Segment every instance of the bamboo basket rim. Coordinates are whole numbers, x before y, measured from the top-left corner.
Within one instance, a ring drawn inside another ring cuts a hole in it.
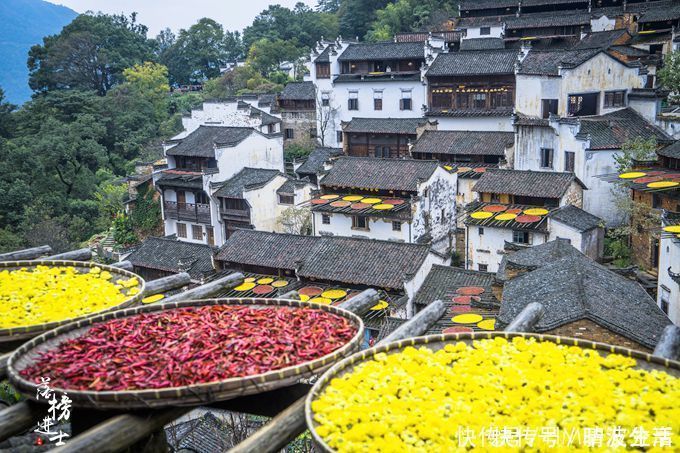
[[[342,358],[358,350],[363,337],[364,327],[362,319],[354,313],[337,307],[285,299],[243,298],[220,298],[172,302],[135,307],[101,314],[59,327],[29,341],[14,351],[8,360],[7,369],[8,379],[15,388],[31,399],[35,399],[37,385],[22,377],[19,372],[29,366],[38,352],[54,348],[63,341],[83,334],[94,324],[144,313],[166,311],[184,307],[218,305],[312,308],[335,314],[351,321],[357,330],[349,341],[331,353],[313,360],[256,375],[225,379],[212,382],[165,388],[117,391],[95,391],[73,390],[51,387],[54,391],[68,393],[75,407],[89,407],[99,409],[135,409],[202,405],[271,390],[295,383],[301,379],[320,373]]]
[[[467,340],[469,342],[477,340],[501,337],[508,339],[516,337],[529,338],[561,344],[595,350],[602,353],[615,353],[633,358],[671,370],[676,370],[680,375],[680,361],[662,358],[648,353],[614,345],[569,337],[534,333],[514,332],[474,332],[468,333],[437,334],[410,338],[389,343],[358,352],[338,362],[326,371],[316,382],[307,394],[305,401],[305,419],[307,427],[311,433],[315,443],[325,452],[330,453],[335,452],[316,431],[318,424],[314,419],[311,404],[323,391],[332,379],[336,378],[348,369],[352,369],[357,365],[372,358],[379,353],[394,353],[409,346],[422,346],[435,343],[447,343]]]
[[[146,283],[144,279],[136,273],[112,266],[86,261],[62,260],[23,260],[21,261],[6,261],[0,262],[0,272],[7,270],[17,270],[23,268],[34,268],[38,266],[57,267],[73,267],[78,270],[86,268],[90,268],[99,267],[102,271],[106,271],[112,274],[112,279],[116,277],[136,278],[139,282],[138,288],[139,292],[117,305],[89,314],[47,323],[7,328],[0,328],[0,344],[25,339],[31,338],[57,327],[100,314],[128,307],[138,302],[143,298]]]

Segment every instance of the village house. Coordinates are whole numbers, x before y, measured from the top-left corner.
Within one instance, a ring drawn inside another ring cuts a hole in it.
[[[680,230],[680,209],[674,213],[665,212],[662,218],[662,233],[660,238],[659,249],[659,263],[657,297],[657,303],[661,310],[666,313],[674,324],[680,325],[680,234],[663,231],[663,229],[668,229],[674,231]]]
[[[168,168],[154,174],[154,183],[160,192],[162,200],[162,211],[166,236],[176,234],[179,239],[187,241],[215,245],[223,243],[226,230],[222,228],[220,213],[211,199],[213,187],[224,183],[245,168],[263,168],[283,172],[283,158],[282,139],[280,134],[266,135],[251,127],[201,126],[183,138],[171,140],[164,145]]]
[[[316,90],[313,82],[289,82],[278,96],[277,100],[282,122],[282,126],[284,141],[284,149],[294,144],[304,147],[309,147],[317,145],[317,124],[316,113],[317,109]]]
[[[498,49],[494,50],[475,50],[446,53],[439,53],[426,72],[428,96],[428,109],[426,114],[429,118],[436,119],[440,130],[494,131],[512,132],[511,116],[515,105],[515,67],[519,63],[521,54],[516,50]]]
[[[363,118],[357,117],[342,125],[343,142],[342,146],[345,154],[350,156],[363,157],[403,158],[410,156],[411,147],[422,133],[428,130],[436,130],[437,122],[422,118]]]
[[[444,38],[429,36],[427,42],[401,42],[355,43],[339,39],[333,42],[322,42],[312,51],[307,80],[313,82],[317,88],[317,121],[319,137],[323,146],[340,147],[343,139],[342,124],[350,121],[354,118],[419,118],[423,116],[426,99],[426,89],[421,69],[432,60],[437,53],[446,49]]]
[[[580,253],[566,241],[556,240],[539,246],[515,252],[504,257],[497,276],[503,283],[502,296],[496,327],[500,329],[505,328],[529,303],[538,302],[543,305],[544,311],[534,328],[536,332],[571,337],[651,352],[659,341],[662,332],[671,322],[640,284],[606,268]]]
[[[585,187],[572,173],[544,172],[492,169],[488,169],[472,189],[479,194],[479,200],[467,206],[465,219],[466,233],[466,268],[488,272],[496,272],[503,257],[507,252],[544,243],[558,237],[564,237],[573,242],[574,246],[596,259],[601,259],[603,247],[602,221],[580,209]]]
[[[429,243],[443,253],[450,251],[455,228],[456,210],[455,200],[456,174],[443,169],[436,161],[405,159],[388,159],[339,157],[320,182],[321,191],[311,202],[314,234],[321,236],[354,236],[411,243]]]
[[[340,286],[358,291],[370,288],[384,291],[392,295],[393,300],[411,300],[434,264],[449,265],[448,259],[432,251],[428,245],[414,244],[334,236],[303,236],[262,232],[250,230],[241,230],[234,233],[215,256],[217,268],[299,279],[310,285],[324,284]],[[405,317],[410,317],[414,313],[406,311],[394,310]]]
[[[316,147],[307,157],[305,160],[294,168],[295,174],[301,179],[306,179],[318,187],[318,182],[323,174],[330,168],[332,160],[344,154],[343,149],[339,148]]]

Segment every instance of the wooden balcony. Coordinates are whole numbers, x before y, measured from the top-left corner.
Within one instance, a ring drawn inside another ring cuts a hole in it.
[[[220,213],[223,219],[233,221],[250,223],[250,211],[246,209],[247,210],[235,209],[225,209],[221,208]]]
[[[169,201],[164,201],[164,208],[165,218],[204,224],[211,224],[211,219],[210,206],[207,204],[181,203]]]

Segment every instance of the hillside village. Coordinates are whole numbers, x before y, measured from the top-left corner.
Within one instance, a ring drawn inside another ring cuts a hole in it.
[[[131,178],[131,190],[153,185],[160,198],[165,238],[148,239],[124,256],[143,277],[154,278],[188,270],[197,283],[231,271],[246,272],[252,280],[283,278],[307,299],[315,299],[321,288],[339,288],[350,293],[371,287],[384,292],[384,302],[367,324],[372,341],[383,337],[437,297],[450,298],[461,285],[487,288],[464,310],[483,315],[483,322],[455,326],[444,319],[433,332],[463,332],[495,329],[532,300],[547,302],[545,330],[651,351],[665,325],[680,322],[680,141],[680,117],[665,103],[670,93],[660,88],[657,76],[666,55],[680,48],[680,6],[668,1],[626,2],[545,0],[529,2],[463,1],[459,17],[451,18],[441,31],[401,33],[388,42],[367,43],[341,38],[318,41],[307,59],[304,81],[291,82],[277,95],[254,95],[207,101],[182,119],[184,131],[164,143],[164,159],[148,164],[143,175]],[[606,232],[627,225],[630,229],[635,268],[618,268],[605,258]],[[654,141],[654,157],[622,164],[618,157],[633,140]],[[635,212],[623,210],[621,198],[658,213],[654,226],[642,225]],[[309,156],[286,162],[283,151],[294,145],[312,143],[314,148]],[[257,287],[230,295],[274,297],[284,289],[267,293]],[[630,306],[609,317],[606,305],[614,302]]]

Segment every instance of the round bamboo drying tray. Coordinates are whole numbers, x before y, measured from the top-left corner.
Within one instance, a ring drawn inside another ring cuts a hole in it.
[[[307,396],[305,403],[305,417],[307,425],[317,446],[324,452],[335,452],[316,432],[318,424],[314,419],[314,415],[311,409],[312,402],[324,391],[331,380],[350,372],[358,365],[363,362],[372,359],[377,353],[385,353],[390,354],[398,352],[409,346],[419,347],[426,346],[435,351],[441,349],[447,344],[462,341],[469,344],[475,340],[490,339],[497,337],[511,338],[515,337],[534,338],[538,340],[596,350],[603,356],[614,353],[637,359],[637,367],[646,370],[659,370],[680,378],[680,362],[662,358],[646,353],[626,348],[574,338],[527,333],[487,332],[476,332],[472,333],[464,333],[433,335],[397,341],[359,352],[340,361],[327,371],[315,384]]]
[[[128,307],[138,302],[142,299],[145,286],[144,280],[136,274],[120,268],[89,262],[62,260],[57,260],[49,261],[14,261],[0,262],[0,272],[6,270],[12,271],[24,268],[29,269],[39,266],[58,267],[73,267],[80,272],[90,268],[98,267],[103,271],[108,271],[112,276],[113,281],[121,279],[128,280],[135,277],[139,282],[138,288],[139,292],[135,295],[128,298],[120,304],[98,312],[83,316],[71,318],[60,321],[34,325],[0,329],[0,347],[4,343],[12,343],[29,339],[52,329],[87,317]]]
[[[39,352],[55,348],[63,341],[83,335],[94,324],[104,321],[132,316],[139,314],[192,306],[220,305],[312,308],[335,314],[351,321],[358,330],[350,341],[332,353],[314,360],[257,375],[229,379],[208,383],[202,383],[189,386],[125,391],[89,391],[62,389],[53,386],[53,390],[60,392],[67,392],[75,407],[87,407],[99,409],[134,409],[202,405],[268,391],[294,384],[300,380],[323,372],[334,363],[359,349],[363,336],[364,325],[361,318],[350,312],[334,306],[327,306],[292,300],[270,299],[247,299],[232,298],[176,302],[150,305],[115,311],[91,317],[57,328],[31,340],[20,347],[12,354],[8,362],[8,378],[15,388],[30,398],[35,398],[37,385],[20,376],[19,372],[31,364]]]

